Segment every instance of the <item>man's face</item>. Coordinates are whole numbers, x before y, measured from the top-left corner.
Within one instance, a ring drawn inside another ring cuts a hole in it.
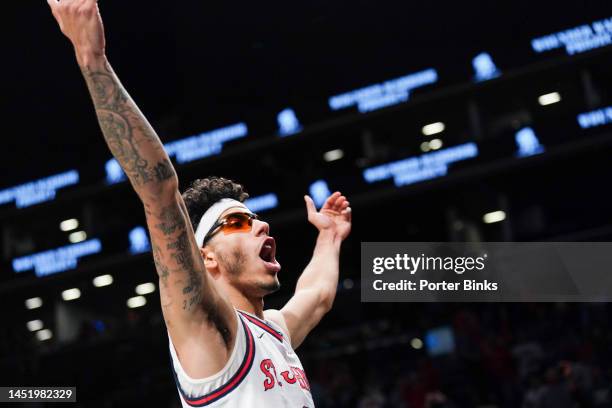
[[[219,265],[219,269],[226,281],[247,295],[261,297],[274,292],[280,288],[280,284],[277,275],[281,267],[275,258],[276,246],[274,239],[269,236],[269,225],[265,222],[258,220],[253,220],[252,229],[246,232],[235,232],[226,234],[222,231],[218,231],[207,244],[215,254]],[[230,208],[221,215],[221,219],[232,213],[249,212],[244,208]]]

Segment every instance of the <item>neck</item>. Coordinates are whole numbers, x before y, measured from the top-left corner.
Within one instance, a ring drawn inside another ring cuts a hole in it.
[[[263,297],[250,297],[238,289],[231,285],[223,282],[223,288],[231,304],[237,309],[253,314],[262,319],[263,319],[263,312],[264,302]]]
[[[263,319],[263,307],[264,305],[263,298],[255,299],[248,299],[244,297],[238,299],[234,299],[230,298],[231,302],[235,308],[252,314],[262,319]]]

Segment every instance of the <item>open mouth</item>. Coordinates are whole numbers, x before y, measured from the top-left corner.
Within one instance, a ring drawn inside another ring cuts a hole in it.
[[[266,262],[270,263],[275,262],[275,256],[276,246],[274,238],[268,237],[264,241],[261,249],[259,255],[260,258]]]

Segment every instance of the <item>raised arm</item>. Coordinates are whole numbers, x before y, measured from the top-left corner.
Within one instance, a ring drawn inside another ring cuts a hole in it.
[[[233,308],[229,302],[221,296],[205,270],[203,260],[196,243],[188,214],[178,189],[177,175],[157,135],[126,91],[113,71],[106,57],[104,31],[96,0],[47,0],[62,31],[73,44],[77,60],[87,84],[105,140],[112,153],[124,170],[144,206],[153,248],[153,256],[159,277],[161,302],[165,321],[184,368],[191,377],[205,377],[217,372],[225,365],[232,349],[238,321]]]
[[[351,209],[346,198],[337,191],[327,199],[321,210],[317,212],[311,197],[305,196],[308,219],[319,231],[312,258],[298,280],[294,295],[280,311],[274,310],[265,310],[265,317],[275,322],[288,331],[292,345],[295,349],[300,345],[308,334],[331,308],[336,294],[339,276],[339,259],[341,243],[349,235],[351,227]]]

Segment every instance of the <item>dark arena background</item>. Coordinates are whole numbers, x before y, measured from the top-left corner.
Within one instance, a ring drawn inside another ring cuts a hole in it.
[[[448,2],[434,0],[397,3],[367,0],[324,2],[157,2],[134,0],[99,2],[106,29],[108,57],[122,81],[157,130],[177,169],[182,189],[195,178],[218,174],[246,184],[252,209],[268,222],[277,241],[282,289],[267,299],[265,307],[280,307],[288,299],[312,252],[317,231],[307,222],[302,196],[308,193],[318,202],[337,189],[349,198],[353,211],[353,232],[342,249],[340,285],[333,309],[297,351],[304,365],[317,407],[495,408],[612,407],[612,307],[606,303],[360,303],[360,243],[370,241],[611,241],[612,233],[612,8],[608,0],[565,2],[515,0]],[[79,407],[181,406],[171,372],[168,345],[142,206],[105,144],[69,42],[61,35],[45,2],[28,0],[3,4],[1,107],[3,152],[0,176],[0,317],[0,386],[76,386]]]

